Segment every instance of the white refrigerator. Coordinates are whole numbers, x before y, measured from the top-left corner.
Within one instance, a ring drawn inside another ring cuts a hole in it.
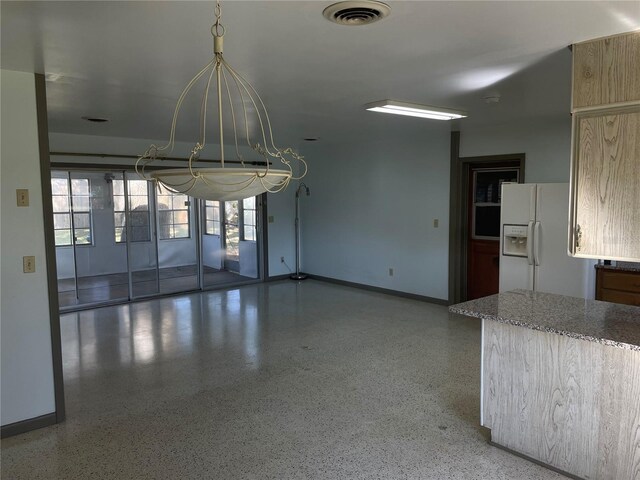
[[[595,297],[595,260],[573,258],[568,252],[569,183],[529,184],[506,183],[502,185],[501,210],[499,291],[503,292],[515,289],[525,289],[591,299]]]

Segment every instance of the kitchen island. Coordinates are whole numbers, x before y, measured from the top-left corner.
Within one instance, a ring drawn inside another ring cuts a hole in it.
[[[577,478],[631,480],[640,479],[640,307],[629,306],[523,290],[516,290],[450,306],[450,312],[482,319],[481,398],[481,424],[491,430],[491,440],[495,444]]]

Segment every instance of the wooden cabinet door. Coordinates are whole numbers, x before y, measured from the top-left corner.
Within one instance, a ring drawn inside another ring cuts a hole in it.
[[[603,111],[575,114],[574,137],[573,186],[573,219],[572,251],[576,256],[636,261],[640,260],[640,105]]]
[[[592,107],[640,100],[640,69],[637,62],[640,57],[640,32],[633,32],[626,34],[580,43],[573,46],[573,108]]]

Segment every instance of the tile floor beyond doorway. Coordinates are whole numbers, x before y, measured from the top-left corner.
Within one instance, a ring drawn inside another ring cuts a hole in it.
[[[460,317],[449,318],[446,307],[309,280],[301,283],[285,282],[253,285],[232,290],[200,293],[67,314],[61,318],[67,411],[65,423],[2,440],[2,479],[361,479],[556,479],[562,476],[487,444],[487,435],[479,426],[479,392],[480,322]]]

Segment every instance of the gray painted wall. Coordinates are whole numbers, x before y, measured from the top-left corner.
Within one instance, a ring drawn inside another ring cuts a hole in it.
[[[1,242],[2,246],[0,311],[1,315],[1,424],[5,425],[55,412],[50,321],[44,235],[37,120],[34,74],[1,70],[1,77],[1,190]],[[30,207],[16,207],[16,188],[29,188]],[[22,256],[35,255],[36,272],[27,274],[22,272]]]
[[[354,132],[353,140],[347,144],[333,145],[327,142],[319,143],[309,156],[310,172],[304,182],[311,188],[311,196],[301,198],[303,253],[302,271],[318,275],[446,300],[448,293],[449,137],[450,124],[443,122],[424,122],[424,129],[418,137],[405,134],[397,126],[422,120],[391,116],[381,119],[381,130],[376,132]],[[439,227],[434,229],[433,220],[439,219]],[[394,268],[394,275],[389,277],[389,268]]]
[[[525,178],[526,183],[556,183],[569,181],[571,143],[571,119],[568,115],[558,118],[528,120],[499,125],[467,127],[461,122],[460,156],[465,157],[517,153],[526,153]]]

